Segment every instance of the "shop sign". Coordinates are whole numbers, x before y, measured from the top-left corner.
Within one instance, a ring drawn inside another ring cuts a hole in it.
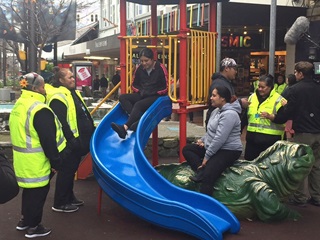
[[[108,44],[106,43],[108,43],[107,40],[102,40],[104,41],[99,41],[95,42],[95,48],[107,47]]]
[[[76,85],[77,89],[81,90],[83,86],[87,86],[91,87],[92,85],[92,78],[93,80],[92,73],[92,66],[91,64],[73,63],[74,65],[75,75]]]
[[[221,43],[221,47],[223,48],[232,49],[261,49],[264,44],[263,34],[251,34],[249,35],[222,35]]]
[[[222,36],[221,42],[221,46],[227,48],[250,48],[252,45],[252,40],[251,36],[245,35],[247,36],[238,36],[231,35],[227,36]]]

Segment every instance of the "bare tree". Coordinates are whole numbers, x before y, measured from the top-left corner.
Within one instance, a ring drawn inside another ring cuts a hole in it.
[[[42,49],[46,44],[68,39],[73,40],[75,36],[76,5],[75,0],[21,0],[2,0],[0,4],[0,38],[6,39],[12,50],[17,56],[18,61],[22,63],[19,53],[20,47],[18,43],[23,43],[26,47],[28,54],[28,59],[29,71],[40,71],[40,64]]]

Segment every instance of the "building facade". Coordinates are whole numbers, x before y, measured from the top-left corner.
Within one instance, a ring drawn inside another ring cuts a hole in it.
[[[232,57],[236,59],[240,66],[238,75],[237,84],[239,90],[248,88],[249,82],[256,77],[261,67],[268,68],[269,48],[270,3],[261,5],[261,1],[248,1],[236,0],[238,1],[223,2],[221,5],[222,24],[221,35],[221,57]],[[99,29],[97,38],[68,46],[61,50],[62,61],[71,62],[74,60],[90,60],[93,64],[93,69],[94,73],[100,75],[103,73],[110,77],[112,76],[119,62],[120,42],[118,38],[120,31],[120,9],[119,0],[100,0],[99,5],[102,7],[98,10],[99,22]],[[275,74],[286,73],[286,57],[288,48],[283,41],[286,32],[294,22],[298,16],[306,15],[306,5],[297,5],[295,1],[277,0],[277,23],[275,67]],[[133,36],[150,35],[150,6],[127,2],[127,24],[127,36]],[[158,35],[173,33],[179,31],[179,9],[177,5],[157,5]],[[208,12],[208,4],[205,3],[201,4],[191,4],[187,6],[188,11],[187,15],[188,28],[207,31],[209,19]]]

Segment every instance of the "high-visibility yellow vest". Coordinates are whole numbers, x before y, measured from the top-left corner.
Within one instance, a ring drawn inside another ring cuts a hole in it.
[[[281,106],[281,99],[285,99],[273,89],[267,99],[259,105],[258,98],[256,93],[252,94],[249,98],[250,104],[248,108],[248,122],[247,131],[260,133],[272,135],[277,135],[282,136],[285,128],[285,124],[276,124],[269,120],[270,119],[261,118],[260,115],[261,112],[266,112],[270,114],[276,114],[278,110]]]
[[[44,153],[41,145],[39,137],[33,125],[35,114],[42,109],[46,108],[52,111],[45,103],[45,97],[39,93],[26,90],[22,90],[21,96],[15,104],[10,114],[9,122],[11,139],[13,148],[13,160],[15,173],[19,186],[25,188],[35,188],[45,186],[49,183],[51,168],[50,162]],[[61,124],[55,116],[56,132],[56,139],[58,151],[61,152],[66,146],[66,141],[63,135]]]
[[[76,108],[71,92],[66,87],[62,86],[55,88],[51,86],[46,84],[45,88],[47,93],[47,104],[50,105],[51,101],[55,99],[61,101],[67,108],[67,121],[74,136],[74,137],[78,137],[79,135],[78,127],[77,122]],[[81,96],[80,92],[77,89],[75,92],[79,97],[85,106],[86,106]]]
[[[274,84],[274,87],[275,91],[281,95],[284,90],[287,86],[287,85],[288,84],[284,83],[280,85],[279,86],[276,82],[276,84]]]
[[[259,81],[260,80],[255,80],[253,83],[253,92],[254,92],[258,89]]]

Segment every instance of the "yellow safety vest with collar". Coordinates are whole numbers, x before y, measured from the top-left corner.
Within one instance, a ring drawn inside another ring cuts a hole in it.
[[[48,88],[47,95],[47,104],[50,105],[51,101],[55,99],[61,101],[67,108],[67,121],[74,136],[74,137],[78,137],[79,135],[78,127],[77,122],[76,108],[71,92],[66,87],[62,86],[58,87],[60,88],[55,88],[51,86],[46,86],[46,91]],[[80,92],[77,89],[75,92],[79,97],[85,106],[86,106],[81,96]]]
[[[248,122],[247,131],[254,132],[263,133],[261,134],[277,135],[282,136],[285,128],[285,124],[278,124],[274,123],[268,119],[263,118],[259,117],[261,112],[266,112],[270,114],[276,114],[278,110],[281,106],[281,99],[285,99],[273,89],[267,99],[259,105],[257,94],[255,93],[250,96],[248,101],[251,102],[248,108]]]
[[[45,97],[41,94],[26,90],[22,90],[22,94],[16,103],[10,114],[9,122],[11,139],[13,148],[13,163],[18,185],[23,188],[34,188],[46,186],[49,182],[50,178],[51,168],[50,162],[44,153],[41,145],[39,137],[34,127],[33,123],[35,114],[42,109],[46,108],[52,111],[45,103]],[[56,130],[56,139],[58,151],[61,152],[66,146],[66,141],[63,135],[61,125],[56,116],[55,118]]]

